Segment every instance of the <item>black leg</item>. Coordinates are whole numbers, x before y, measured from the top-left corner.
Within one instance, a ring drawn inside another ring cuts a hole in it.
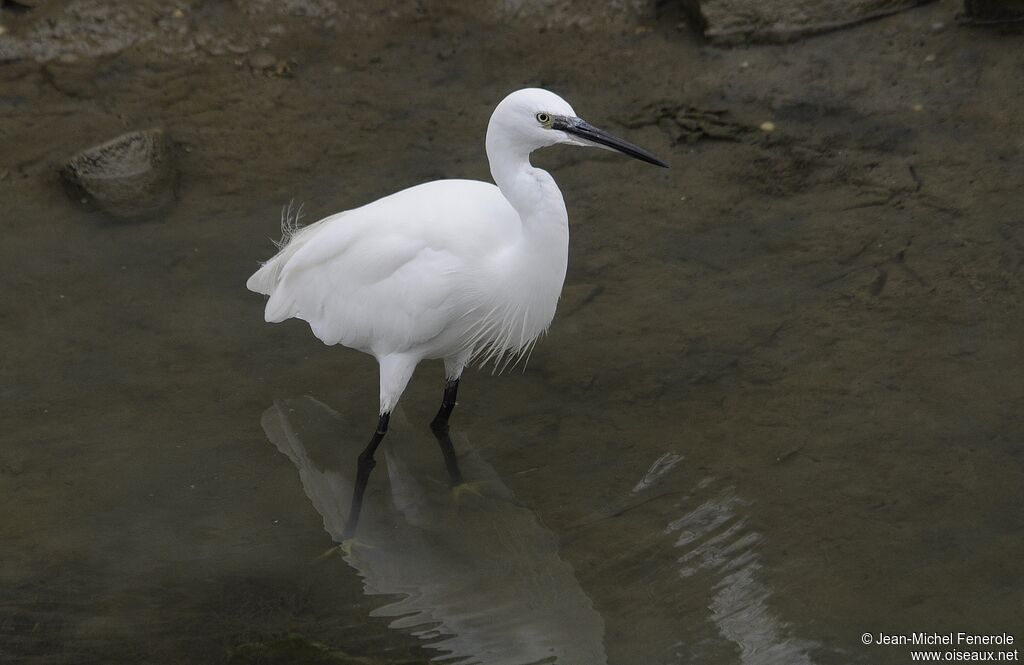
[[[456,404],[459,379],[449,379],[446,383],[441,406],[430,426],[439,444],[450,479],[453,486],[461,484],[463,480],[457,461],[454,449],[449,434],[449,427],[448,420]]]
[[[380,416],[376,430],[370,442],[358,457],[358,467],[356,480],[350,512],[343,534],[343,540],[348,540],[354,536],[360,515],[363,498],[369,477],[376,464],[374,457],[375,452],[387,432],[390,414],[385,413]]]

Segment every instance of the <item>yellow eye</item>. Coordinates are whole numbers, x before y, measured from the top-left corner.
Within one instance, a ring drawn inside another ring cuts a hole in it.
[[[548,124],[552,120],[549,114],[543,112],[539,112],[535,116],[538,122],[544,125]]]

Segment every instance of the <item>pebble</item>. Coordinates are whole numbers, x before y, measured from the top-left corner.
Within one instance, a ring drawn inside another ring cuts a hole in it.
[[[0,35],[2,35],[6,34],[7,30],[7,29],[4,25],[0,24]]]
[[[259,51],[250,55],[248,60],[251,68],[255,70],[264,70],[273,68],[277,63],[276,57],[271,53],[264,51]]]
[[[936,59],[936,55],[934,54],[928,54],[924,59],[925,62],[934,62]]]
[[[68,159],[62,170],[63,178],[72,186],[77,200],[83,194],[112,216],[124,220],[139,220],[151,217],[165,210],[174,201],[177,176],[173,163],[173,153],[170,141],[160,128],[127,133],[83,151]]]
[[[915,112],[921,112],[925,109],[924,108],[922,104],[914,104],[912,108]]]
[[[774,131],[776,127],[774,123],[770,121],[765,121],[760,124],[759,128],[766,133],[770,133]]]

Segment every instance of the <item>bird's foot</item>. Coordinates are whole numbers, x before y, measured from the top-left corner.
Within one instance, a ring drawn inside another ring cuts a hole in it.
[[[457,503],[467,495],[473,495],[479,497],[483,497],[482,489],[489,484],[488,481],[464,481],[452,487],[452,493]]]
[[[352,537],[344,540],[340,543],[332,547],[319,556],[316,561],[323,561],[333,556],[338,555],[343,557],[351,555],[356,548],[369,548],[373,547]]]
[[[322,562],[334,556],[342,553],[340,545],[335,545],[325,551],[314,560],[316,563]]]

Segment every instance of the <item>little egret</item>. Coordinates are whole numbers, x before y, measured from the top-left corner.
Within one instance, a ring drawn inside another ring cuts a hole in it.
[[[308,322],[315,336],[328,345],[338,344],[373,355],[379,363],[379,421],[370,442],[359,456],[352,503],[343,536],[348,540],[354,535],[368,478],[375,465],[374,454],[387,431],[391,413],[421,359],[443,359],[446,375],[442,403],[431,425],[453,485],[463,482],[449,434],[449,418],[455,406],[460,376],[470,361],[497,362],[521,358],[551,324],[566,274],[568,249],[568,216],[561,193],[550,174],[531,165],[528,157],[534,150],[557,144],[604,147],[664,168],[668,165],[638,146],[611,135],[580,119],[566,101],[550,91],[532,88],[510,93],[494,110],[486,131],[486,151],[494,184],[468,180],[440,180],[414,186],[352,210],[341,212],[302,228],[286,224],[279,252],[248,279],[247,288],[268,296],[264,319],[276,323],[293,317]]]

